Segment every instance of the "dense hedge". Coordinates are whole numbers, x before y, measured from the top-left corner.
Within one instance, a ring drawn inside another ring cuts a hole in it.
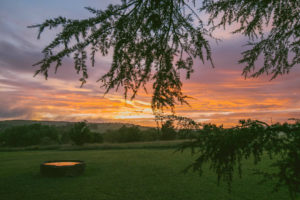
[[[118,143],[134,142],[143,141],[153,141],[158,140],[160,139],[160,135],[157,130],[158,129],[152,128],[142,131],[137,126],[133,126],[129,127],[124,126],[117,130],[109,130],[104,133],[103,136],[105,142]]]
[[[33,124],[29,125],[25,125],[17,126],[10,127],[5,129],[0,132],[0,146],[21,147],[25,146],[38,145],[64,144],[73,143],[77,144],[80,143],[74,134],[74,127],[69,125],[63,126],[52,126],[37,124]],[[103,142],[102,134],[90,131],[89,130],[86,138],[84,138],[83,143],[99,143]],[[78,139],[81,140],[81,138]]]
[[[11,127],[6,129],[1,133],[0,134],[0,144],[4,146],[9,146],[16,147],[27,146],[31,145],[44,144],[57,143],[59,140],[57,129],[55,127],[51,127],[46,125],[37,124],[33,124],[31,125],[27,125]]]
[[[69,134],[70,139],[77,145],[82,145],[85,143],[99,143],[103,142],[103,138],[102,134],[96,132],[92,132],[89,127],[87,123],[84,120],[83,122],[79,122],[74,124],[72,128],[70,129]]]
[[[150,128],[142,130],[137,126],[124,126],[116,130],[107,130],[106,132],[102,133],[91,131],[89,124],[85,122],[80,122],[62,126],[52,126],[36,124],[9,127],[0,132],[0,146],[20,147],[24,146],[37,145],[64,144],[71,144],[82,145],[85,143],[100,143],[104,142],[111,143],[121,143],[145,141],[168,140],[189,138],[187,135],[183,135],[181,131],[175,131],[172,123],[168,123],[159,130],[156,128]]]

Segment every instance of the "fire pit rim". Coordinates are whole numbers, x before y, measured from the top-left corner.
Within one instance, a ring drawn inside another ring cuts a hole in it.
[[[78,165],[85,165],[85,162],[81,160],[48,160],[50,161],[46,161],[42,163],[41,162],[41,167],[42,165],[45,166],[47,162],[48,163],[63,162],[79,162],[73,165],[60,165],[62,166],[54,165],[47,165],[47,167],[68,167]]]
[[[52,176],[56,177],[61,176],[76,176],[80,175],[84,172],[85,168],[86,165],[84,161],[80,160],[49,160],[40,164],[40,171],[41,175],[50,177]],[[56,165],[48,165],[45,163],[52,163],[54,162],[78,162],[77,164],[71,165],[60,165],[62,166]]]

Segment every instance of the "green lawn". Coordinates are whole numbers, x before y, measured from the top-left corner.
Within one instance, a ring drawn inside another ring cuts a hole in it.
[[[284,189],[276,193],[271,193],[272,189],[272,183],[263,184],[258,184],[261,178],[253,175],[251,170],[254,166],[251,161],[243,163],[245,167],[243,179],[236,178],[233,185],[233,190],[231,194],[227,194],[227,189],[224,183],[218,187],[217,184],[216,176],[210,172],[200,177],[195,173],[183,174],[179,172],[194,159],[188,151],[181,153],[176,153],[171,149],[136,149],[128,150],[97,150],[75,151],[31,151],[9,152],[0,152],[0,199],[3,200],[46,200],[50,199],[57,200],[86,200],[84,199],[97,200],[203,200],[235,200],[240,199],[247,200],[280,200],[289,199],[288,191]],[[39,172],[39,165],[44,161],[55,159],[75,159],[84,160],[87,165],[84,175],[77,177],[53,178],[40,177]],[[264,163],[259,167],[268,169],[268,163]]]

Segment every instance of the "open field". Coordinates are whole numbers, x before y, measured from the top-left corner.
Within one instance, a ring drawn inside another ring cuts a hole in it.
[[[195,200],[203,199],[207,200],[214,199],[218,200],[227,199],[238,200],[236,199],[251,200],[280,200],[289,199],[288,193],[286,189],[281,190],[277,193],[271,193],[272,187],[272,183],[258,184],[260,177],[252,175],[251,168],[255,167],[251,161],[244,162],[245,167],[243,179],[236,178],[233,184],[233,190],[231,194],[227,193],[226,185],[217,186],[216,176],[209,172],[200,177],[196,174],[191,172],[186,174],[180,173],[193,159],[188,151],[181,153],[174,153],[174,149],[140,149],[122,150],[54,151],[0,152],[0,199],[7,200],[11,199],[18,200],[30,200],[41,199],[45,200],[64,199],[83,200],[87,199],[112,200]],[[47,178],[39,176],[39,164],[45,161],[55,159],[75,159],[84,160],[87,165],[84,175],[77,177],[53,178]],[[268,161],[262,164],[258,167],[268,169]]]
[[[156,141],[142,142],[120,143],[103,143],[85,144],[81,146],[69,144],[65,144],[45,145],[36,145],[24,147],[0,147],[0,152],[2,151],[6,152],[11,151],[22,151],[43,150],[58,150],[62,151],[85,150],[100,150],[121,149],[163,149],[176,148],[182,143],[188,140],[173,140],[169,141]]]

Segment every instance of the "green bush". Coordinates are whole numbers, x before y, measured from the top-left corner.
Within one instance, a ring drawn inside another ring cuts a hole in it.
[[[88,127],[86,122],[84,120],[83,122],[79,122],[74,124],[69,133],[70,139],[77,145],[82,145],[87,142],[90,141],[90,132],[89,127]]]
[[[56,128],[56,127],[46,125],[36,124],[30,124],[32,125],[28,125],[16,126],[5,129],[0,135],[0,144],[3,146],[7,146],[18,147],[34,145],[40,144],[43,142],[58,143],[59,141],[58,132]]]
[[[122,126],[120,129],[112,131],[113,130],[108,130],[104,135],[104,141],[106,142],[119,143],[134,142],[141,141],[142,137],[142,135],[140,130],[137,126],[125,127],[127,126]]]
[[[176,139],[176,132],[174,128],[173,121],[171,120],[167,120],[162,126],[161,131],[161,135],[160,139],[163,140],[172,140]]]
[[[184,129],[180,129],[176,134],[178,136],[175,136],[179,139],[192,139],[196,136],[198,132],[195,130]]]
[[[103,141],[103,135],[100,133],[94,132],[90,132],[89,135],[89,140],[86,142],[91,143],[102,143]]]
[[[159,140],[160,136],[160,134],[159,130],[158,130],[155,128],[150,128],[148,129],[147,129],[143,131],[141,131],[141,140],[144,141],[154,141]]]

